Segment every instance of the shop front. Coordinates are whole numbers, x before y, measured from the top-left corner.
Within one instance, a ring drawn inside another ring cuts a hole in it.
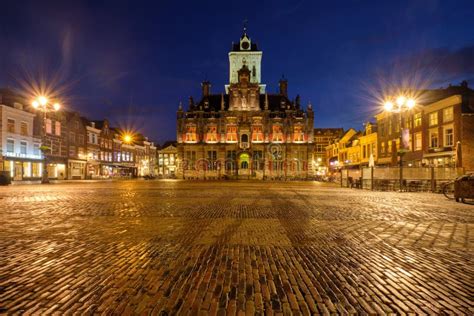
[[[4,158],[0,165],[0,171],[9,171],[11,177],[13,181],[32,180],[38,180],[41,178],[42,170],[42,160],[38,159],[17,158],[9,157],[4,157]]]
[[[86,163],[88,163],[84,160],[69,160],[68,163],[68,179],[79,180],[85,179],[86,169]]]

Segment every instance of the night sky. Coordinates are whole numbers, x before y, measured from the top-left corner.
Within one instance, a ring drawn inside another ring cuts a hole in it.
[[[90,119],[108,118],[113,125],[138,130],[158,142],[175,139],[176,110],[181,100],[186,107],[189,96],[200,97],[200,82],[207,78],[212,84],[212,92],[221,94],[228,79],[228,54],[232,41],[237,41],[242,33],[242,21],[248,19],[248,34],[263,52],[262,81],[267,84],[267,91],[275,92],[282,73],[288,79],[290,98],[300,94],[303,105],[311,101],[315,110],[315,127],[362,128],[362,123],[371,117],[380,106],[377,102],[382,90],[399,85],[436,88],[466,80],[474,87],[474,1],[247,1],[57,1],[17,1],[2,1],[0,24],[0,86],[19,88],[28,93],[28,86],[38,82],[46,83],[52,91],[60,97],[67,108],[79,111]]]

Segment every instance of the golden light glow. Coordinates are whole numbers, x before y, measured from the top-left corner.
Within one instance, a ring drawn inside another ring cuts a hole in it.
[[[124,134],[123,137],[123,141],[128,144],[129,143],[131,143],[133,139],[133,137],[129,134]]]
[[[410,109],[412,109],[415,105],[416,103],[414,99],[408,99],[406,103],[407,107]]]
[[[32,103],[32,105],[35,109],[39,107],[40,104],[39,103],[37,100],[34,100]]]
[[[54,110],[57,111],[61,108],[61,105],[58,103],[54,103],[53,106]]]
[[[44,96],[41,96],[39,97],[38,98],[39,105],[40,103],[43,107],[44,106],[48,103],[48,99]]]
[[[404,96],[399,96],[396,101],[397,105],[400,107],[404,105],[406,101],[406,97]]]
[[[389,101],[388,101],[384,103],[384,106],[385,110],[390,111],[393,109],[393,103]]]

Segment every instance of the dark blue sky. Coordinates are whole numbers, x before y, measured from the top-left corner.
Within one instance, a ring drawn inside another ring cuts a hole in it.
[[[464,1],[235,1],[17,1],[2,2],[0,25],[0,86],[25,87],[25,80],[47,82],[61,97],[68,108],[78,110],[91,119],[109,118],[113,125],[133,128],[160,142],[175,138],[175,113],[180,100],[186,105],[189,95],[200,98],[200,82],[206,78],[212,82],[212,92],[220,93],[228,79],[228,53],[232,41],[237,41],[242,33],[242,21],[248,18],[248,33],[263,51],[262,80],[270,92],[276,91],[279,78],[283,73],[289,82],[289,94],[293,97],[300,93],[303,105],[311,101],[315,110],[315,126],[320,127],[359,127],[377,111],[377,99],[380,89],[401,84],[436,87],[457,84],[465,78],[474,87],[474,1]]]

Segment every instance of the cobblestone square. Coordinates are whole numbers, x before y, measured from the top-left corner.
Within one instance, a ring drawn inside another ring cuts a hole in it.
[[[119,182],[68,183],[49,185],[21,185],[0,188],[0,312],[8,314],[173,314],[196,315],[285,314],[438,314],[442,313],[473,314],[474,266],[472,261],[474,206],[449,201],[441,195],[426,193],[373,192],[340,188],[334,185],[309,182],[236,182],[123,181]]]

